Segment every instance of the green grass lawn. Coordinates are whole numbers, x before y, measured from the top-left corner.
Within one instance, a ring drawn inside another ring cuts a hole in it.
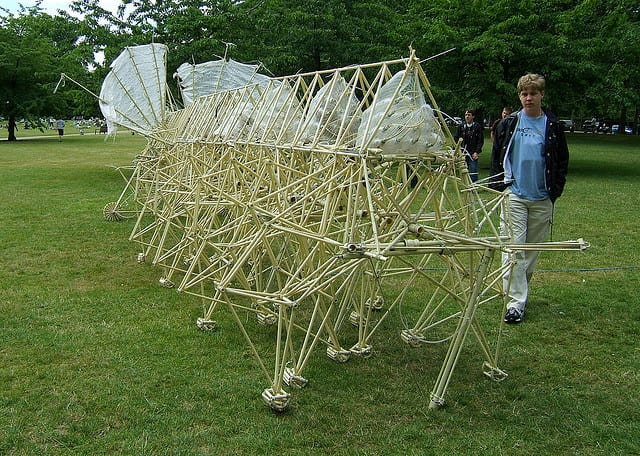
[[[18,131],[19,142],[0,141],[0,215],[0,455],[71,454],[159,454],[408,455],[621,455],[640,454],[640,263],[638,225],[638,196],[640,189],[640,138],[570,134],[571,166],[565,194],[557,201],[553,240],[584,238],[593,246],[585,252],[543,252],[531,289],[532,297],[525,323],[503,328],[501,366],[510,376],[500,384],[487,380],[481,372],[482,356],[471,335],[451,380],[444,409],[428,411],[429,396],[447,349],[442,345],[410,348],[399,339],[399,317],[391,317],[376,338],[373,357],[336,365],[319,350],[305,374],[311,384],[294,394],[292,409],[283,414],[272,413],[259,397],[266,386],[252,355],[230,315],[216,314],[220,330],[206,333],[196,329],[195,319],[202,315],[202,304],[191,296],[158,286],[159,268],[136,262],[137,244],[127,241],[134,221],[106,222],[102,214],[103,205],[117,199],[125,183],[113,166],[127,166],[146,143],[143,137],[122,132],[115,140],[90,132],[82,136],[69,134],[60,143],[56,136],[28,139]],[[488,143],[479,165],[483,178],[488,171]],[[502,309],[486,309],[497,319]]]

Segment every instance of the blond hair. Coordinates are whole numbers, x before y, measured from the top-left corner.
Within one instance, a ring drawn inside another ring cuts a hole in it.
[[[521,77],[518,82],[517,87],[518,93],[529,88],[533,88],[540,92],[544,92],[545,88],[545,78],[541,75],[532,73],[528,73]]]

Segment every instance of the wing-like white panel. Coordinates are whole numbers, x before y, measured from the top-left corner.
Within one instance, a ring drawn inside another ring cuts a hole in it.
[[[106,77],[102,85],[99,101],[100,107],[109,127],[109,132],[113,132],[113,125],[120,125],[142,134],[147,135],[153,130],[165,119],[166,99],[166,63],[167,47],[162,44],[150,44],[125,48],[119,56],[111,63],[111,70]]]
[[[266,84],[270,78],[257,72],[259,65],[246,64],[237,62],[233,60],[223,60],[212,61],[196,64],[182,63],[173,76],[178,78],[178,82],[185,107],[191,105],[196,98],[218,92],[237,88],[252,84]]]

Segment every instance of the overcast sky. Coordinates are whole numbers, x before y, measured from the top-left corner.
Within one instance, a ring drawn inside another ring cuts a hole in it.
[[[41,6],[47,13],[54,15],[58,9],[65,10],[72,1],[73,0],[43,0]],[[0,5],[4,8],[16,13],[19,9],[18,4],[21,4],[26,7],[34,6],[36,2],[35,0],[0,0]],[[115,12],[121,0],[100,0],[100,5],[104,8]]]

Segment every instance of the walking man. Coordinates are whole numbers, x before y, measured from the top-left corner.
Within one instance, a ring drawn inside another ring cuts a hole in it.
[[[479,123],[474,121],[475,112],[472,108],[465,111],[465,122],[460,124],[454,137],[456,143],[462,137],[462,149],[465,154],[465,159],[472,182],[478,181],[478,159],[484,143],[484,137],[483,128]]]
[[[56,123],[57,128],[59,137],[59,141],[61,141],[64,134],[64,128],[65,124],[64,120],[60,119],[58,119]]]
[[[552,221],[554,203],[563,191],[568,170],[569,154],[563,128],[556,116],[541,106],[545,91],[545,80],[541,75],[529,73],[520,78],[517,87],[522,109],[506,117],[497,127],[492,152],[490,177],[492,189],[507,190],[507,199],[511,220],[502,219],[502,230],[505,235],[511,232],[513,243],[520,244],[544,242],[548,237]],[[520,323],[524,318],[528,297],[528,285],[533,273],[539,255],[538,251],[518,250],[511,254],[503,254],[503,265],[512,260],[510,255],[515,255],[515,264],[511,273],[505,274],[503,281],[506,297],[506,313],[503,320],[507,323]]]

